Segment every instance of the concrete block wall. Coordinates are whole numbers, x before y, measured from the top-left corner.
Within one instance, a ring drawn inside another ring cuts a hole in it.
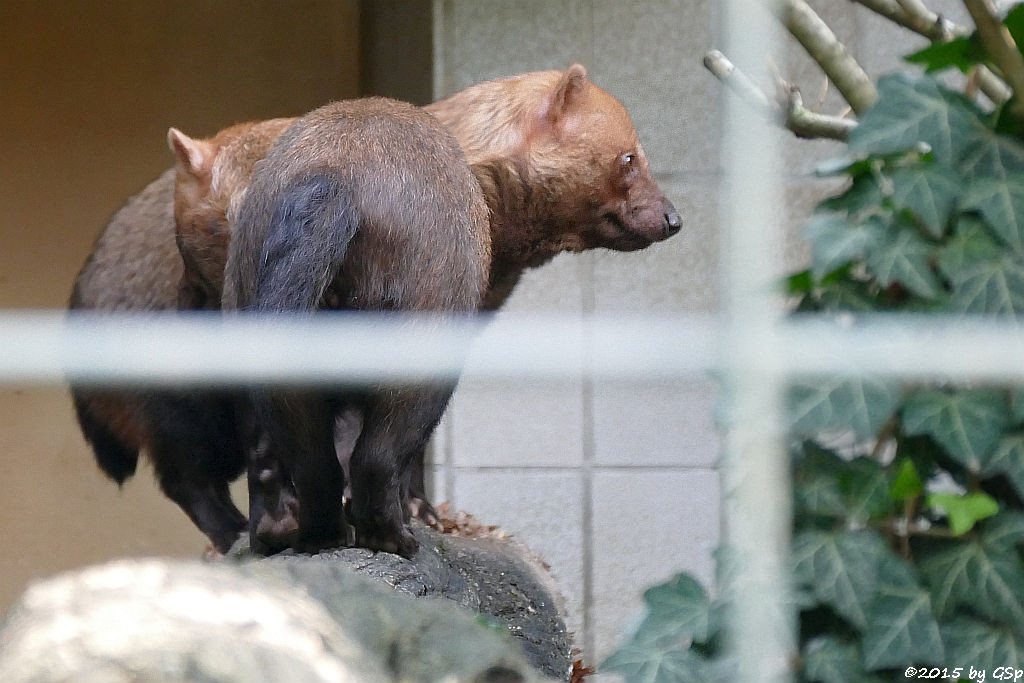
[[[434,499],[445,500],[519,536],[549,561],[567,596],[571,628],[592,664],[609,654],[638,613],[643,589],[683,570],[710,584],[714,573],[711,553],[720,539],[718,441],[712,416],[716,390],[712,379],[697,376],[678,382],[639,383],[606,381],[462,383],[434,442]],[[526,276],[507,305],[506,310],[555,312],[561,315],[714,312],[718,301],[718,195],[724,91],[700,63],[704,54],[713,47],[720,22],[718,2],[710,0],[435,0],[435,96],[443,96],[481,80],[537,69],[564,68],[577,60],[587,66],[592,80],[619,98],[631,113],[660,185],[684,216],[684,232],[668,241],[632,254],[604,251],[562,256]],[[787,271],[805,264],[808,249],[799,240],[799,225],[820,198],[837,189],[836,181],[814,178],[812,169],[842,149],[835,143],[798,141],[781,130],[787,163],[786,244],[781,257]],[[848,0],[810,1],[873,75],[899,68],[901,55],[924,44]],[[791,39],[771,61],[814,102],[825,79]],[[959,1],[927,3],[957,21],[965,21]],[[841,100],[830,94],[822,110],[837,113]],[[665,353],[687,353],[686,348],[667,348]]]

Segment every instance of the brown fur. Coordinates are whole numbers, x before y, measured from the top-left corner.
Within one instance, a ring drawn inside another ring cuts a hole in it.
[[[70,309],[88,309],[105,312],[171,309],[175,307],[177,287],[183,273],[182,262],[173,238],[173,206],[166,199],[173,192],[174,172],[167,171],[115,213],[78,275],[69,302]],[[110,441],[124,448],[96,449],[98,464],[112,478],[120,484],[136,470],[137,451],[145,445],[148,431],[138,396],[134,393],[105,391],[72,387],[71,392],[83,431],[90,442]]]
[[[76,279],[69,303],[70,309],[89,309],[103,311],[152,311],[174,309],[177,303],[177,289],[183,273],[182,261],[174,237],[173,197],[175,174],[172,169],[165,172],[116,212],[98,239]]]
[[[680,226],[678,214],[657,186],[630,117],[619,101],[587,79],[585,68],[577,64],[564,71],[537,72],[478,84],[425,108],[455,134],[484,191],[491,213],[493,256],[490,286],[485,308],[497,309],[511,292],[524,269],[539,266],[563,251],[579,251],[599,247],[623,251],[640,249],[674,234]]]
[[[255,165],[248,188],[228,215],[232,231],[224,277],[224,306],[259,313],[308,312],[330,306],[347,310],[469,312],[477,310],[486,287],[490,258],[488,211],[481,190],[452,135],[422,109],[381,97],[331,103],[299,119],[280,137],[266,157]],[[345,409],[357,407],[364,421],[349,462],[351,481],[350,517],[359,545],[411,555],[418,545],[402,522],[408,513],[402,504],[402,480],[410,459],[421,453],[454,387],[430,385],[373,387],[326,392],[257,389],[251,393],[256,437],[266,436],[264,452],[253,455],[260,470],[249,473],[252,546],[280,541],[302,550],[313,550],[345,540],[341,505],[345,479],[335,450],[334,427]],[[259,533],[265,501],[252,493],[285,473],[292,481],[298,501],[298,525],[296,538],[261,538]]]

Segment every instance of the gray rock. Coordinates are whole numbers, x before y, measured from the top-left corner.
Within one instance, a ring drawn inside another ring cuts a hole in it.
[[[390,622],[400,605],[376,610],[353,604],[342,586],[352,573],[390,587],[396,593],[419,598],[443,598],[478,614],[478,621],[500,631],[506,631],[517,640],[531,665],[548,677],[568,681],[571,669],[571,641],[560,612],[560,594],[542,562],[522,545],[507,537],[463,537],[440,533],[414,520],[411,531],[420,543],[420,551],[410,560],[388,553],[375,553],[361,548],[347,548],[317,555],[282,554],[255,562],[244,560],[241,565],[243,571],[258,575],[271,571],[303,586],[340,621],[379,619]],[[444,651],[435,639],[447,637],[423,625],[408,623],[404,630],[390,623],[385,630],[404,636],[419,632],[424,644],[407,643],[427,657],[429,650]],[[242,541],[231,553],[234,558],[250,558]]]
[[[32,586],[0,622],[0,667],[5,683],[69,680],[90,682],[151,681],[269,682],[308,681],[535,681],[547,677],[567,680],[571,669],[570,642],[554,599],[557,593],[542,564],[512,540],[493,538],[461,538],[416,525],[413,531],[422,547],[413,560],[352,548],[311,556],[292,554],[257,560],[240,547],[223,562],[209,563],[150,560],[124,560],[59,576]]]
[[[0,635],[0,668],[7,683],[174,681],[233,683],[270,683],[278,681],[392,681],[381,663],[365,656],[357,641],[314,599],[282,583],[243,577],[232,567],[146,559],[118,561],[53,578],[32,586],[5,618]]]

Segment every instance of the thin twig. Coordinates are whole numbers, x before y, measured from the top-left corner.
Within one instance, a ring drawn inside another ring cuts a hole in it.
[[[877,90],[868,75],[826,24],[804,0],[777,0],[774,7],[784,25],[829,77],[842,95],[858,114],[866,111],[877,101]]]
[[[786,127],[799,137],[810,138],[822,138],[846,141],[850,131],[856,127],[857,123],[853,120],[826,115],[814,112],[804,107],[799,89],[791,85],[788,90],[788,104],[785,123]]]
[[[1024,59],[1009,32],[999,18],[990,0],[963,0],[964,4],[974,21],[981,41],[992,60],[1001,71],[1004,78],[1014,92],[1009,102],[1010,111],[1018,121],[1024,122]]]
[[[819,111],[826,101],[830,87],[830,82],[827,76],[825,76],[822,82],[822,86],[817,100],[812,109],[814,111]]]
[[[785,127],[799,137],[845,140],[850,132],[856,125],[855,121],[819,114],[806,109],[803,105],[799,91],[788,83],[782,86],[787,98],[784,109],[774,102],[740,70],[735,67],[720,51],[712,50],[705,55],[704,64],[706,68],[749,105],[767,117]]]
[[[952,25],[941,16],[933,12],[920,0],[895,0],[911,22],[921,23],[923,28],[931,33],[929,37],[935,42],[942,42],[950,40],[953,36]]]
[[[957,26],[952,22],[928,9],[923,3],[919,1],[907,4],[893,0],[853,0],[861,5],[899,25],[923,36],[934,42],[946,42],[960,35],[965,35],[969,32]]]
[[[703,59],[704,66],[724,84],[743,99],[746,103],[762,113],[772,118],[778,118],[781,112],[759,87],[755,84],[727,58],[719,50],[710,50]]]

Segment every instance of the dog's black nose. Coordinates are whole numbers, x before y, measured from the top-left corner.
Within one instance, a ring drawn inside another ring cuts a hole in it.
[[[673,210],[665,214],[666,226],[666,231],[668,236],[672,236],[680,231],[682,226],[680,214],[674,210]]]

